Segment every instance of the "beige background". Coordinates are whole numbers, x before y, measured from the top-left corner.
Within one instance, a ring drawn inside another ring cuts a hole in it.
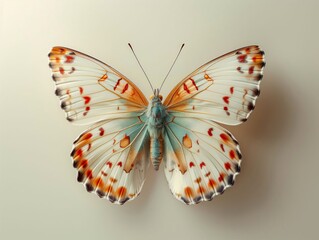
[[[1,168],[0,183],[0,239],[167,239],[266,239],[317,239],[319,194],[318,187],[318,105],[319,101],[318,56],[319,49],[318,45],[319,1],[300,1],[215,1],[211,0],[181,1],[164,0],[148,1],[92,1],[66,0],[60,1],[28,0],[0,0],[1,52],[1,69],[0,102],[1,106],[0,131]],[[84,128],[73,126],[67,122],[54,94],[54,84],[50,77],[47,54],[52,46],[61,45],[80,50],[108,63],[130,77],[149,96],[151,92],[144,77],[127,45],[128,41],[132,43],[155,87],[162,81],[181,44],[185,41],[186,45],[163,90],[163,96],[182,78],[203,63],[233,49],[252,44],[260,44],[266,53],[267,66],[261,88],[262,92],[254,112],[245,124],[229,128],[239,140],[244,157],[241,174],[237,179],[235,186],[213,201],[193,206],[186,206],[175,200],[168,189],[163,171],[156,173],[151,169],[141,195],[135,200],[123,206],[117,206],[86,192],[82,186],[76,182],[76,172],[72,167],[69,155],[73,141]]]

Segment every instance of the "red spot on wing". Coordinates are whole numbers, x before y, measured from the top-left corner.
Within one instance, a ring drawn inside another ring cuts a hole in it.
[[[121,93],[121,94],[125,93],[128,89],[129,86],[128,83],[126,83]]]
[[[94,178],[93,177],[93,174],[91,169],[88,169],[86,172],[86,176],[90,179]]]
[[[196,90],[198,90],[198,88],[195,82],[191,77],[190,79]]]
[[[229,96],[224,96],[223,99],[223,101],[227,104],[229,104]]]
[[[190,162],[189,165],[190,169],[191,168],[195,166],[194,162]]]
[[[90,142],[88,145],[87,151],[89,151],[91,148],[92,144]]]
[[[232,95],[234,91],[234,87],[230,87],[230,92]]]
[[[74,61],[74,57],[69,55],[64,56],[66,57],[65,63],[72,63]]]
[[[84,96],[83,98],[85,102],[85,104],[88,104],[90,102],[91,98],[90,96]]]
[[[224,180],[225,174],[224,173],[220,173],[218,180],[220,182],[222,182]]]
[[[245,63],[246,61],[247,55],[244,54],[237,57],[237,58],[240,63]]]
[[[122,167],[122,162],[120,162],[122,161],[118,162],[117,166]]]
[[[224,145],[222,144],[220,144],[220,148],[221,148],[223,152],[225,152],[224,147]]]
[[[81,167],[85,169],[88,165],[88,160],[84,159],[82,160],[81,161],[79,165],[79,168],[81,168]]]
[[[241,73],[245,73],[241,70],[241,67],[237,67],[237,71]]]
[[[190,90],[189,90],[187,85],[186,84],[185,82],[183,85],[184,90],[189,94],[190,94]]]
[[[112,162],[108,161],[107,160],[106,164],[110,169],[112,166]]]
[[[233,160],[236,156],[234,150],[230,150],[229,155],[229,157]]]
[[[114,87],[114,91],[115,91],[120,83],[120,81],[123,79],[121,78],[119,79],[118,80],[115,86]]]
[[[225,111],[228,111],[228,107],[226,105],[224,108]]]
[[[101,136],[105,135],[104,134],[104,130],[101,126],[101,128],[99,128],[100,133],[98,134]]]
[[[226,170],[232,169],[231,168],[231,164],[228,162],[227,161],[224,165]]]
[[[248,74],[253,74],[254,70],[254,66],[252,66],[250,67],[248,72],[250,73]]]
[[[213,128],[209,128],[208,133],[209,136],[213,136]]]
[[[220,134],[221,139],[225,142],[228,142],[229,140],[229,136],[227,134],[221,133],[223,134]]]
[[[202,167],[206,166],[205,162],[201,162],[200,165],[201,170],[202,168]]]
[[[83,153],[82,149],[78,149],[75,154],[74,158],[77,157],[82,158],[83,154]]]
[[[83,87],[79,87],[80,94],[83,94]]]
[[[62,74],[62,76],[65,72],[64,68],[62,67],[60,67],[59,70],[60,74]]]

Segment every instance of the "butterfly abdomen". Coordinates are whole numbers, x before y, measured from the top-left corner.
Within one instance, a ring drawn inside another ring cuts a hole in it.
[[[155,170],[158,170],[163,157],[163,138],[161,137],[159,138],[151,138],[150,143],[150,154],[152,163]]]
[[[163,157],[163,140],[164,142],[163,133],[163,127],[165,118],[167,114],[165,108],[158,97],[154,97],[151,102],[149,106],[148,115],[148,129],[150,137],[150,155],[151,161],[155,170],[158,170]]]

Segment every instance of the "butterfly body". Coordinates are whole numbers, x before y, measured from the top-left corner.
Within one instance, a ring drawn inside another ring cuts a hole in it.
[[[264,53],[258,46],[254,45],[235,50],[210,61],[198,68],[177,84],[163,101],[158,89],[155,89],[150,102],[135,84],[122,74],[110,66],[92,57],[72,49],[58,46],[53,48],[49,54],[49,65],[52,70],[52,77],[56,85],[56,94],[60,99],[62,108],[66,113],[66,119],[75,124],[92,124],[74,142],[71,157],[78,174],[77,180],[83,183],[87,191],[96,193],[99,197],[108,199],[112,203],[121,204],[134,199],[138,196],[145,180],[150,162],[156,171],[163,161],[165,175],[172,193],[180,201],[187,204],[196,204],[203,201],[209,201],[234,184],[235,178],[240,173],[242,157],[238,142],[232,134],[218,123],[226,125],[237,125],[245,122],[253,110],[260,91],[260,82],[265,64]]]
[[[165,106],[162,103],[162,99],[159,94],[159,90],[155,88],[154,94],[151,98],[151,100],[149,104],[147,116],[148,118],[147,126],[150,137],[150,155],[151,161],[155,170],[158,170],[163,157],[163,153],[164,131],[164,126],[167,113]]]

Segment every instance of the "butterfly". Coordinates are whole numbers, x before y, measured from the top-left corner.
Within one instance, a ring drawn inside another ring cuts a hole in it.
[[[72,49],[59,46],[53,47],[49,55],[49,64],[56,87],[55,93],[61,101],[61,108],[65,111],[67,120],[75,124],[92,124],[74,142],[71,154],[74,168],[78,171],[77,180],[83,183],[87,191],[107,199],[112,203],[121,204],[136,198],[140,194],[150,163],[157,171],[162,161],[170,190],[177,199],[186,204],[196,204],[203,201],[209,201],[233,185],[240,168],[242,156],[238,142],[233,135],[219,124],[236,125],[245,122],[255,107],[256,100],[260,93],[260,82],[265,64],[264,53],[257,44],[235,50],[206,63],[194,71],[177,84],[163,101],[159,89],[155,89],[149,101],[134,83],[114,68],[88,55]]]

